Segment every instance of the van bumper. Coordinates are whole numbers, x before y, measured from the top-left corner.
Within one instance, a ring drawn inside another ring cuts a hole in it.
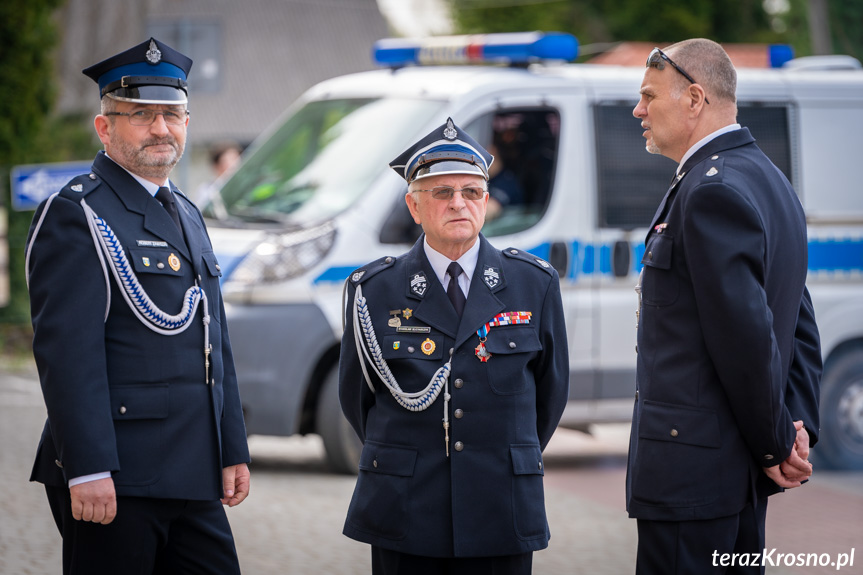
[[[288,436],[299,432],[304,399],[316,366],[323,355],[339,343],[321,310],[315,304],[248,305],[226,304],[226,314],[234,359],[248,434],[275,435]]]

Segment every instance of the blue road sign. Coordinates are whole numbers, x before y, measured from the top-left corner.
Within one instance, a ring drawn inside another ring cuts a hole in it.
[[[91,166],[91,162],[68,162],[60,163],[25,165],[13,167],[11,173],[11,196],[13,209],[17,211],[24,211],[33,210],[45,199],[62,188],[74,177],[83,173],[89,173]]]

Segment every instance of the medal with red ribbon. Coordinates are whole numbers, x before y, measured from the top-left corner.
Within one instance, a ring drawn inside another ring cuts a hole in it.
[[[479,343],[475,349],[475,354],[479,359],[483,363],[487,362],[493,355],[486,349],[485,342],[491,328],[497,326],[523,324],[528,324],[533,312],[525,312],[515,311],[513,312],[504,312],[497,315],[490,321],[482,326],[477,332],[479,339]]]

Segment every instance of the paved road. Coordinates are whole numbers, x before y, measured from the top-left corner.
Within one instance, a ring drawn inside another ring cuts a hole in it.
[[[355,480],[351,477],[328,475],[323,468],[321,442],[316,436],[301,438],[252,437],[252,494],[245,503],[229,511],[245,575],[347,575],[369,573],[369,548],[339,534]],[[546,493],[552,539],[549,549],[535,554],[534,571],[537,575],[583,574],[618,575],[633,573],[636,539],[635,522],[627,518],[623,506],[624,467],[628,430],[626,426],[600,426],[594,438],[560,429],[546,452]],[[7,491],[0,498],[0,575],[51,574],[60,573],[60,540],[40,486],[26,482],[45,413],[32,365],[0,367],[0,463]],[[831,559],[855,549],[855,564],[838,572],[863,574],[863,473],[820,473],[806,486],[771,499],[768,521],[768,550],[776,548],[776,553],[801,553],[830,554]],[[837,573],[835,567],[780,567],[768,567],[769,575]]]

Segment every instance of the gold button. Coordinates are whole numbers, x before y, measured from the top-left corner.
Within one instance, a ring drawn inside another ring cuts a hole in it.
[[[463,442],[459,441],[457,441],[454,446],[455,450],[459,452],[460,452],[464,449],[464,445]]]
[[[674,429],[672,429],[670,433],[670,434],[672,437],[676,437],[679,435],[678,430]]]
[[[462,409],[456,409],[454,413],[455,418],[460,419],[463,417],[464,413]]]

